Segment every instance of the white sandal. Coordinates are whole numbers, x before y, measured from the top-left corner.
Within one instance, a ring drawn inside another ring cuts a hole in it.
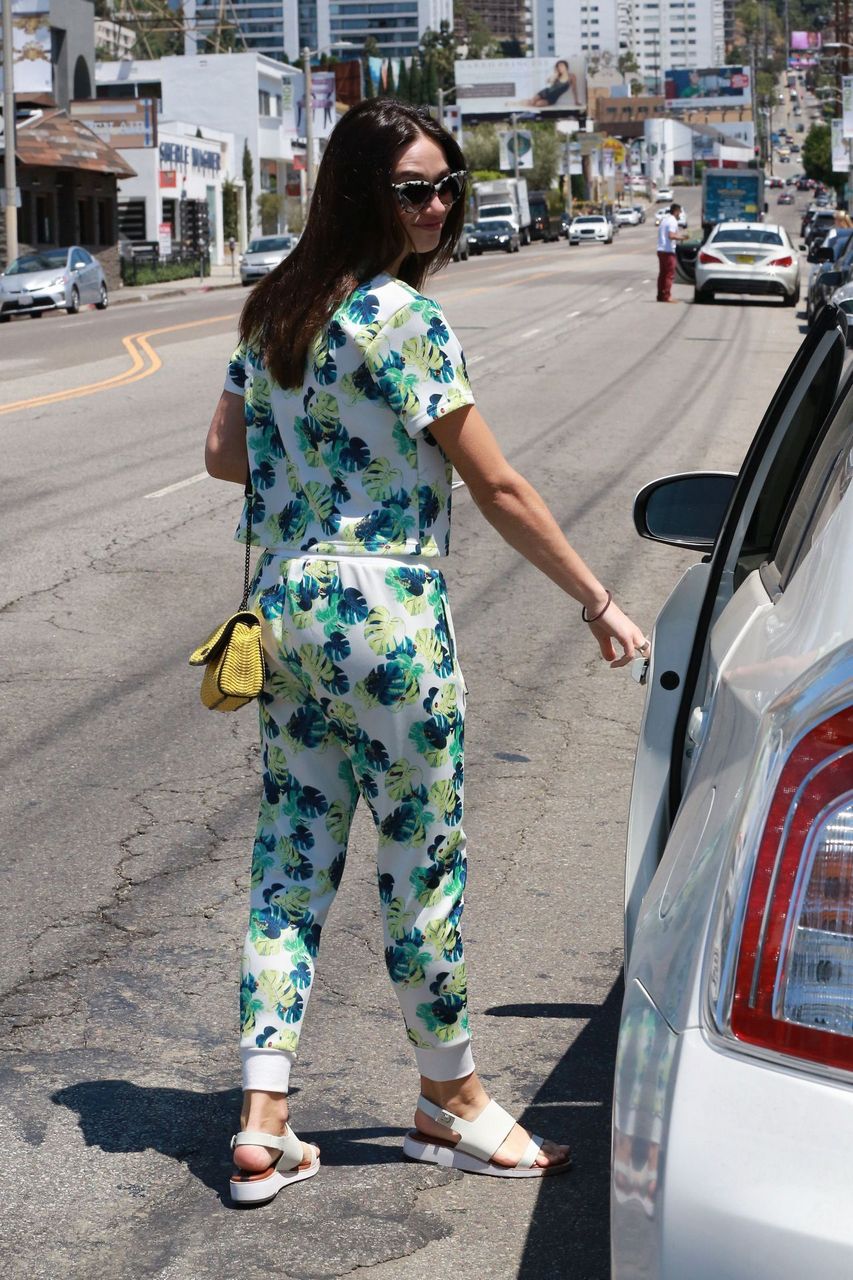
[[[269,1202],[285,1187],[312,1177],[320,1170],[320,1152],[318,1147],[311,1145],[315,1154],[309,1162],[304,1160],[303,1145],[290,1127],[286,1124],[285,1135],[277,1136],[263,1131],[247,1130],[238,1133],[231,1138],[231,1150],[241,1145],[254,1145],[278,1149],[282,1153],[267,1169],[257,1173],[242,1170],[230,1178],[230,1191],[232,1202],[242,1205],[258,1205]]]
[[[490,1101],[474,1121],[467,1121],[437,1106],[421,1095],[417,1107],[437,1123],[446,1126],[461,1135],[457,1143],[425,1135],[415,1129],[406,1135],[403,1145],[404,1154],[411,1159],[472,1173],[509,1178],[538,1177],[566,1172],[572,1166],[569,1158],[558,1164],[538,1166],[535,1162],[543,1143],[542,1137],[532,1136],[516,1166],[506,1167],[494,1163],[491,1158],[499,1149],[515,1126],[515,1119],[496,1102]]]

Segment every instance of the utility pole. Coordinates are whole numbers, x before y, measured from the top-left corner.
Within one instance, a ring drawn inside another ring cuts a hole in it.
[[[514,174],[516,181],[519,177],[520,173],[518,147],[517,114],[513,112],[510,117],[512,126],[514,167]]]
[[[444,125],[444,102],[445,92],[443,88],[439,86],[437,91],[438,97],[438,123],[443,129]]]
[[[306,215],[309,209],[315,183],[314,134],[313,119],[311,62],[312,51],[307,46],[302,49],[302,59],[304,75],[304,103],[306,128],[305,132],[306,140]]]
[[[4,87],[3,93],[5,222],[7,263],[12,262],[18,255],[17,194],[15,145],[16,139],[15,122],[13,52],[13,34],[11,0],[2,0],[3,65]]]

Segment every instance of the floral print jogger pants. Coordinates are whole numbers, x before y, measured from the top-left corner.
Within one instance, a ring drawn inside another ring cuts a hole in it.
[[[422,1075],[453,1080],[473,1070],[468,1028],[466,971],[460,929],[466,873],[463,798],[464,685],[458,665],[443,575],[422,559],[381,557],[289,558],[264,551],[253,581],[252,607],[261,615],[268,676],[260,701],[264,786],[252,861],[250,919],[244,952],[241,991],[243,1087],[285,1092],[313,981],[323,926],[342,877],[351,822],[359,796],[368,804],[378,833],[378,887],[384,922],[385,959]]]

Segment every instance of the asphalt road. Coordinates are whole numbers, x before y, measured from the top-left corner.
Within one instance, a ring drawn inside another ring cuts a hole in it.
[[[576,1168],[567,1178],[510,1184],[404,1164],[398,1150],[416,1101],[417,1079],[384,969],[369,822],[357,816],[345,879],[328,926],[293,1092],[294,1126],[323,1147],[322,1175],[252,1214],[229,1208],[227,1141],[237,1119],[236,997],[259,769],[254,711],[216,717],[202,708],[186,655],[240,597],[241,552],[230,539],[240,506],[236,488],[201,477],[203,438],[231,348],[242,290],[224,292],[6,326],[0,338],[0,436],[6,485],[0,519],[3,760],[0,972],[4,1026],[0,1136],[1,1249],[6,1276],[191,1280],[201,1277],[419,1277],[606,1280],[609,1256],[607,1194],[612,1063],[620,999],[622,867],[630,773],[643,691],[599,661],[576,607],[499,540],[460,488],[448,580],[469,692],[466,793],[471,866],[466,921],[477,1063],[495,1096],[537,1131],[572,1142]],[[630,520],[633,493],[654,475],[687,468],[735,468],[800,337],[796,316],[773,300],[665,307],[654,302],[655,230],[625,229],[612,247],[547,245],[455,265],[433,284],[465,346],[478,402],[513,462],[538,486],[570,537],[625,606],[647,628],[689,556],[638,540]]]

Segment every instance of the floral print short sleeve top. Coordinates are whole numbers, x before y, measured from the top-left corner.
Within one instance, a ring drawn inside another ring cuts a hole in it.
[[[252,543],[283,554],[443,556],[449,551],[452,467],[428,428],[451,410],[474,403],[460,344],[446,323],[439,305],[389,275],[380,275],[358,287],[342,304],[312,345],[301,388],[283,389],[276,384],[253,349],[242,342],[231,359],[224,389],[244,396],[249,458],[255,495]],[[236,537],[246,541],[245,510]]]

